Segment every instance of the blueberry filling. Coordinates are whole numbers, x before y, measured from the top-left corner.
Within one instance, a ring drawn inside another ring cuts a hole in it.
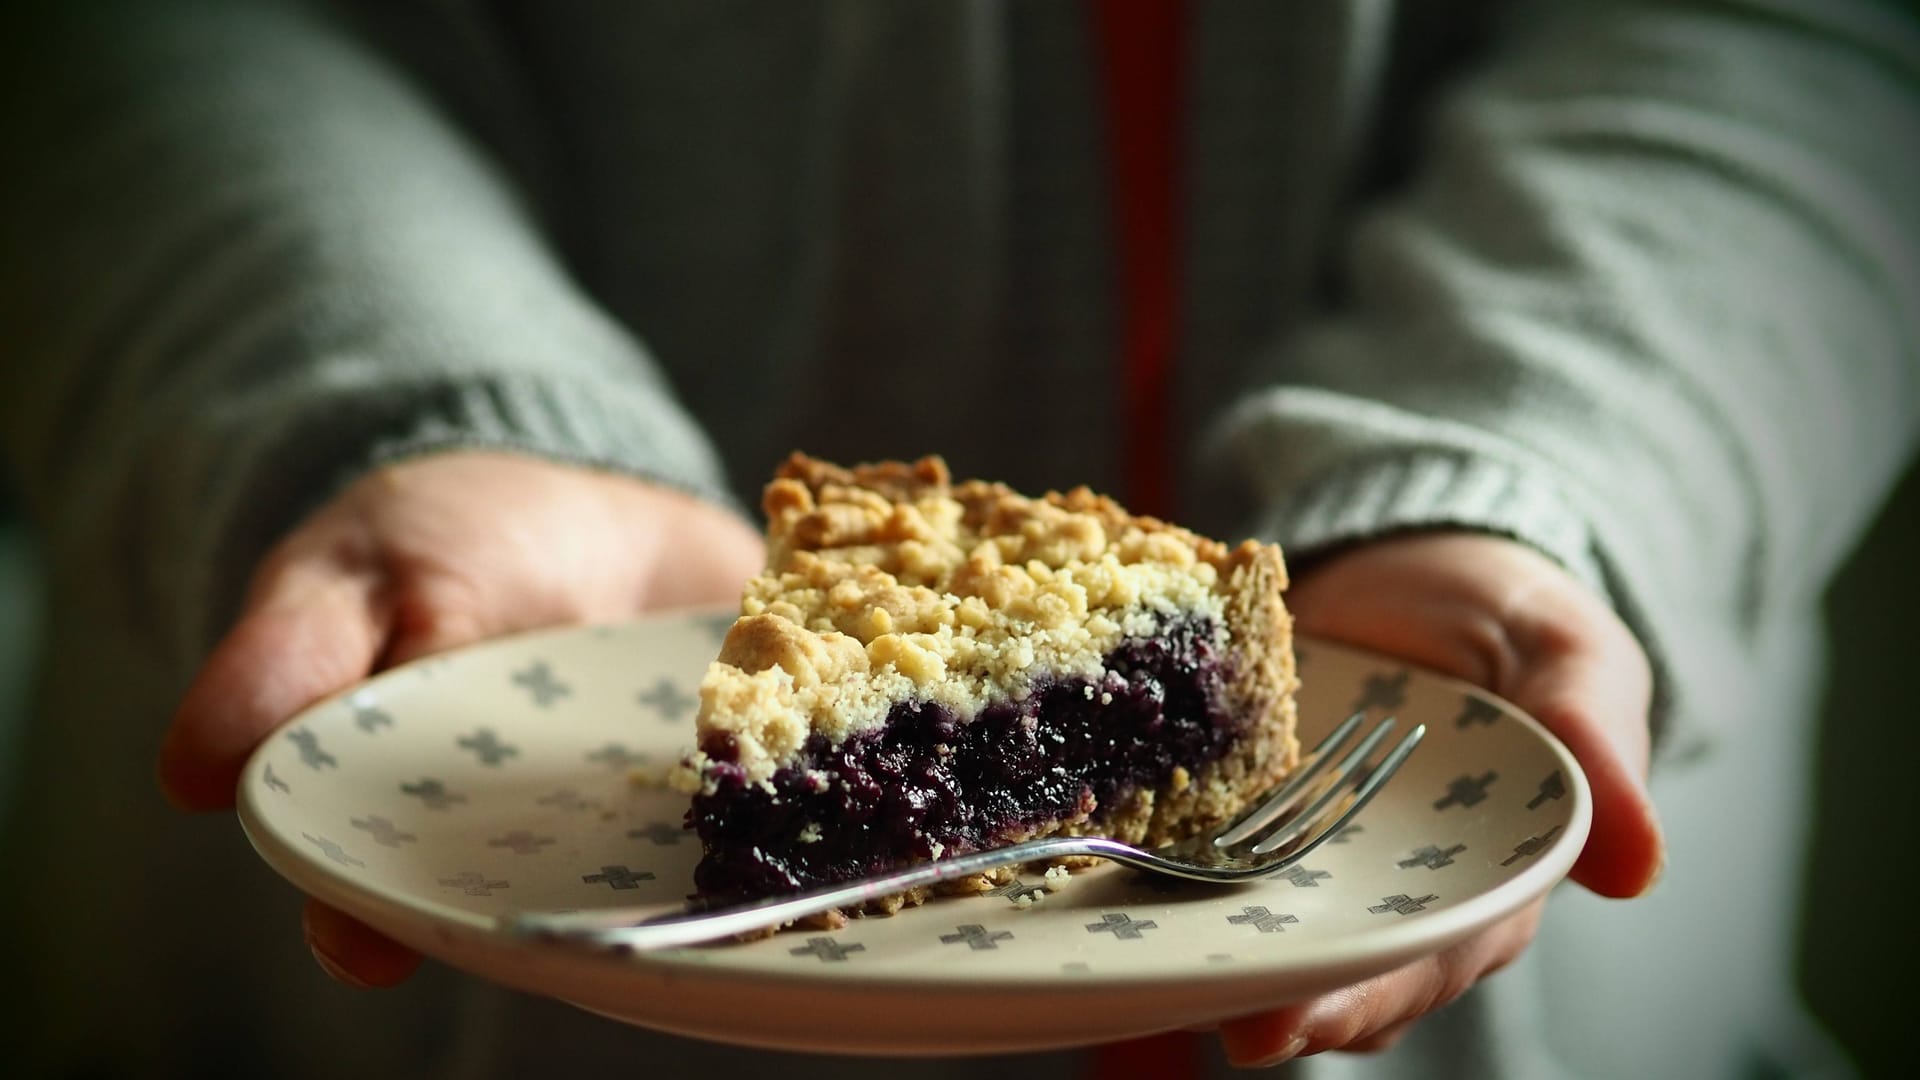
[[[747,781],[725,740],[701,746],[712,761],[713,792],[696,796],[687,817],[706,849],[694,879],[700,897],[717,900],[777,894],[844,880],[913,859],[975,851],[1167,782],[1178,766],[1193,772],[1224,754],[1244,723],[1224,707],[1230,675],[1214,620],[1173,620],[1152,636],[1127,640],[1105,656],[1103,675],[1040,680],[1025,700],[994,703],[965,724],[947,707],[921,703],[896,704],[884,726],[834,745],[815,735],[795,763],[774,773],[767,787]]]

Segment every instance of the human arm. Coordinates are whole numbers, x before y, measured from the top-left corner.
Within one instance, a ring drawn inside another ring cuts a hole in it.
[[[173,801],[198,810],[231,806],[234,773],[254,743],[298,709],[397,659],[486,634],[731,595],[757,561],[758,541],[729,509],[719,464],[641,344],[605,316],[562,267],[520,174],[445,113],[442,101],[343,24],[308,4],[184,1],[16,6],[0,46],[6,136],[0,155],[0,439],[62,597],[78,591],[137,640],[149,665],[185,693],[163,747],[162,778]],[[374,942],[364,977],[391,982],[412,960]],[[160,711],[127,719],[131,744],[156,742],[168,718]],[[355,928],[320,910],[312,920],[351,939]],[[671,576],[660,573],[663,553],[685,548]],[[446,452],[477,449],[514,452],[481,460]]]
[[[255,569],[242,611],[200,668],[173,717],[160,753],[160,781],[170,800],[186,810],[230,809],[239,772],[258,742],[298,710],[392,665],[489,638],[545,626],[620,620],[650,610],[734,600],[765,559],[760,536],[734,513],[676,491],[619,474],[494,452],[452,452],[416,457],[363,476],[293,529]],[[338,912],[309,900],[304,917],[306,942],[328,974],[356,986],[387,986],[406,978],[418,956]]]
[[[238,612],[251,568],[302,517],[373,465],[451,448],[491,447],[623,471],[724,504],[726,481],[704,437],[682,412],[645,348],[600,311],[564,269],[518,176],[445,115],[441,103],[338,21],[299,3],[42,4],[22,13],[3,50],[10,127],[0,179],[0,322],[8,355],[0,427],[24,504],[54,545],[55,573],[76,566],[181,684]]]
[[[1347,250],[1345,298],[1275,359],[1287,378],[1248,397],[1217,444],[1250,483],[1262,530],[1298,557],[1303,626],[1344,618],[1348,639],[1392,652],[1412,618],[1379,610],[1368,628],[1316,595],[1319,573],[1385,572],[1383,534],[1451,529],[1512,538],[1553,558],[1545,571],[1608,603],[1655,665],[1653,705],[1628,720],[1654,729],[1631,734],[1599,707],[1546,718],[1576,750],[1595,784],[1596,818],[1580,881],[1602,851],[1655,853],[1657,838],[1632,742],[1647,739],[1674,760],[1737,728],[1761,685],[1752,670],[1781,623],[1818,592],[1910,455],[1920,421],[1920,370],[1913,310],[1915,213],[1916,54],[1912,27],[1896,13],[1854,5],[1724,4],[1543,4],[1440,109],[1408,190],[1359,219]],[[1270,1056],[1304,1033],[1303,1050],[1374,1046],[1523,949],[1532,929],[1514,924],[1479,951],[1438,958],[1350,996],[1228,1026],[1236,1058]],[[1659,863],[1642,857],[1602,893],[1630,896]],[[1470,640],[1500,623],[1497,607],[1430,641]],[[1631,684],[1634,664],[1616,659],[1613,682]],[[1334,605],[1366,608],[1364,590],[1351,590]]]
[[[1414,533],[1361,543],[1310,568],[1288,593],[1299,631],[1391,656],[1486,687],[1554,730],[1580,762],[1607,820],[1596,813],[1593,830],[1571,873],[1574,881],[1604,896],[1631,897],[1650,889],[1665,865],[1665,843],[1646,784],[1650,743],[1647,721],[1653,675],[1640,643],[1599,594],[1532,548],[1501,537],[1465,531]],[[1447,1004],[1516,958],[1530,945],[1545,906],[1542,900],[1453,946],[1384,975],[1273,1012],[1231,1020],[1219,1029],[1231,1059],[1244,1065],[1333,1049],[1379,1050],[1391,1044],[1421,1017]]]

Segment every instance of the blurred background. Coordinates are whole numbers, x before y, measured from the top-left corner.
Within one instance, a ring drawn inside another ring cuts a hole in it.
[[[1834,632],[1817,770],[1820,800],[1808,870],[1800,946],[1801,984],[1819,1016],[1870,1077],[1911,1076],[1920,1059],[1912,1034],[1914,994],[1906,988],[1909,973],[1920,968],[1920,936],[1913,924],[1915,822],[1920,822],[1920,781],[1913,768],[1920,759],[1920,724],[1912,691],[1920,684],[1920,639],[1915,620],[1920,601],[1920,473],[1912,470],[1828,596],[1827,613]]]
[[[17,764],[18,733],[30,714],[29,704],[35,655],[33,630],[40,603],[39,590],[28,533],[4,487],[0,485],[0,813],[10,812],[12,805],[11,775]]]

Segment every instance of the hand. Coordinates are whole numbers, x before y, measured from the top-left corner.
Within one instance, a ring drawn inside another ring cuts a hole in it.
[[[297,527],[260,565],[241,616],[201,669],[173,718],[160,752],[160,780],[171,802],[188,810],[230,809],[239,773],[254,747],[295,712],[384,668],[488,637],[544,626],[620,619],[650,609],[734,599],[765,558],[759,536],[736,516],[682,493],[627,477],[499,453],[461,452],[432,456],[381,469],[364,477]],[[419,957],[339,912],[310,901],[304,919],[307,940],[321,966],[346,983],[364,986],[391,986],[412,973]]]
[[[1665,861],[1662,835],[1645,785],[1649,753],[1648,714],[1652,681],[1647,657],[1628,629],[1599,597],[1551,561],[1518,543],[1477,534],[1435,533],[1379,541],[1355,548],[1306,573],[1287,596],[1298,630],[1397,657],[1484,686],[1537,718],[1568,746],[1590,781],[1594,799],[1593,829],[1570,877],[1600,895],[1623,898],[1639,895],[1652,885]],[[1387,1049],[1422,1016],[1448,1003],[1520,955],[1534,935],[1544,902],[1538,902],[1464,942],[1376,978],[1272,1012],[1226,1022],[1218,1029],[1229,1057],[1237,1065],[1269,1064],[1330,1049],[1371,1051]]]

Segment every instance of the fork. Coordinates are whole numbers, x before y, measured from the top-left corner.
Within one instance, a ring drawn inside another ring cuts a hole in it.
[[[1215,832],[1150,850],[1095,836],[1054,836],[971,853],[790,895],[721,908],[699,909],[650,918],[631,908],[571,912],[522,912],[501,917],[499,927],[510,935],[632,952],[661,950],[747,934],[835,908],[850,907],[908,890],[960,879],[1008,866],[1090,855],[1154,873],[1211,883],[1240,883],[1275,875],[1296,864],[1354,817],[1401,766],[1426,733],[1418,724],[1373,766],[1365,763],[1394,728],[1394,718],[1386,717],[1350,750],[1342,751],[1365,720],[1365,712],[1355,712],[1323,739],[1293,776],[1260,799],[1253,808]]]

